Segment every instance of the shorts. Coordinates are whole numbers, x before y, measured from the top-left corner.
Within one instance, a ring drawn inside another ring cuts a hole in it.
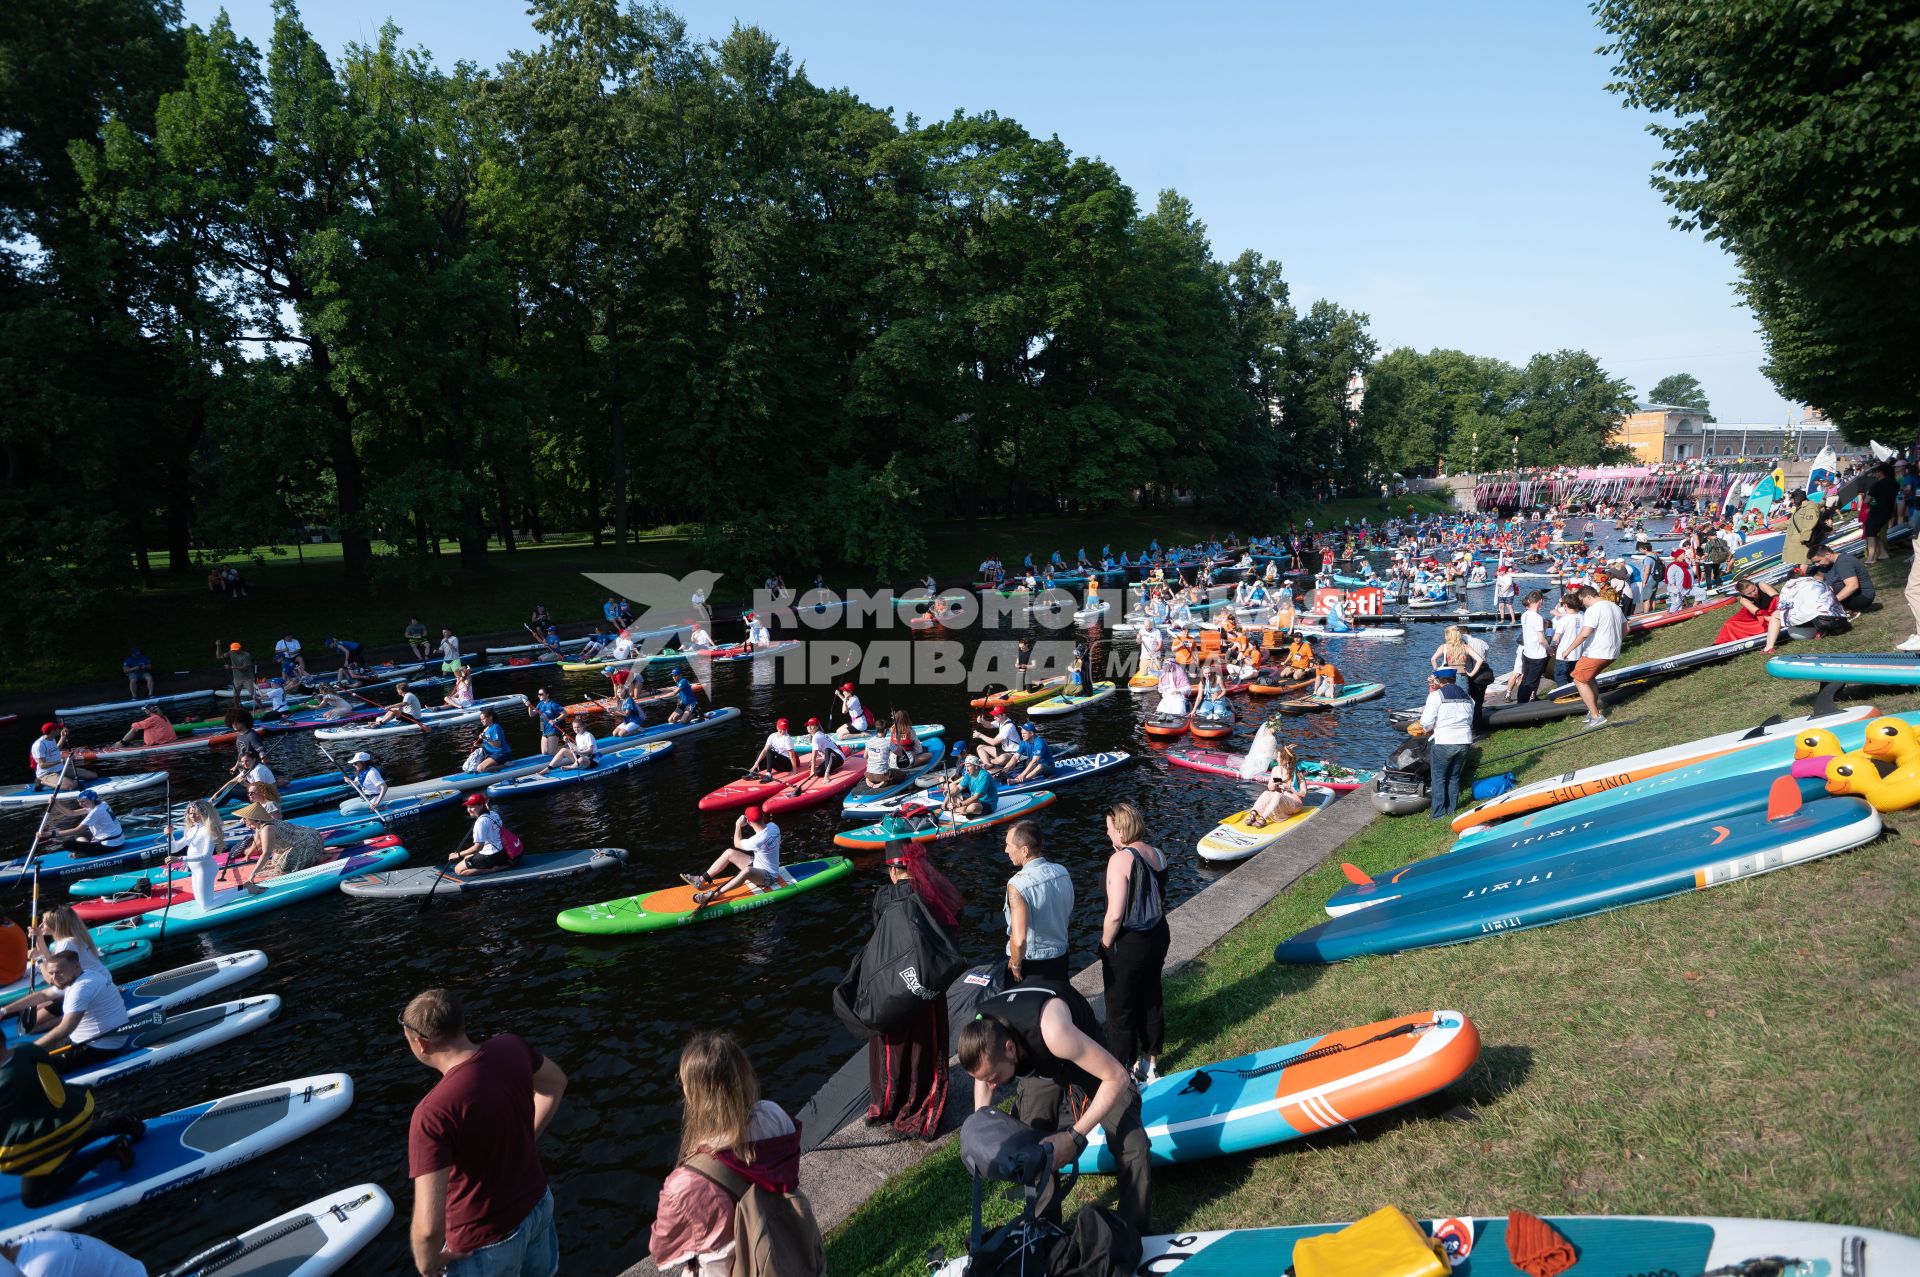
[[[1612,658],[1583,658],[1575,664],[1572,674],[1572,682],[1591,684],[1597,676],[1612,663]]]
[[[493,871],[509,868],[512,864],[512,859],[503,851],[492,850],[478,853],[467,858],[467,864],[475,868]]]

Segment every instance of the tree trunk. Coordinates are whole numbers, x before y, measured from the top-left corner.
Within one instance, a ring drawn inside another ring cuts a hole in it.
[[[337,528],[344,576],[351,581],[365,581],[371,574],[371,541],[358,526],[365,504],[365,481],[363,468],[353,441],[353,413],[346,401],[330,388],[331,355],[323,342],[310,342],[312,370],[323,399],[334,419],[333,428],[327,432],[327,453],[335,476]]]
[[[617,553],[624,556],[628,543],[628,479],[624,453],[624,428],[621,401],[622,396],[616,307],[609,299],[606,312],[605,331],[609,357],[607,381],[613,484],[615,543]]]

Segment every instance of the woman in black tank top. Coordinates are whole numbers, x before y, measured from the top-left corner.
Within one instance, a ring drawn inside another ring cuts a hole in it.
[[[1157,1079],[1157,1059],[1164,1042],[1162,971],[1170,939],[1164,904],[1167,863],[1163,855],[1147,842],[1145,821],[1133,802],[1120,802],[1106,812],[1106,831],[1114,849],[1105,871],[1107,902],[1100,948],[1110,1050],[1143,1082]]]

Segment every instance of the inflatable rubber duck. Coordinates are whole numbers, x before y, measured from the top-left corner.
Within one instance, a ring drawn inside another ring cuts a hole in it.
[[[1826,787],[1829,793],[1837,795],[1853,794],[1865,798],[1879,812],[1897,811],[1920,805],[1920,768],[1904,768],[1882,777],[1872,757],[1862,752],[1832,758],[1827,766]]]
[[[1828,729],[1811,729],[1800,734],[1795,740],[1794,753],[1795,760],[1819,757],[1836,758],[1845,753],[1836,735]]]
[[[1883,717],[1871,721],[1865,728],[1863,752],[1874,759],[1892,762],[1898,770],[1920,769],[1920,731],[1901,717]]]

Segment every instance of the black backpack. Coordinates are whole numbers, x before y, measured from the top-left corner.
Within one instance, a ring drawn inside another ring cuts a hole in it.
[[[942,994],[969,966],[950,933],[932,917],[919,897],[905,887],[876,917],[874,934],[833,993],[834,1011],[853,1033],[863,1038],[903,1030],[926,1004]]]

